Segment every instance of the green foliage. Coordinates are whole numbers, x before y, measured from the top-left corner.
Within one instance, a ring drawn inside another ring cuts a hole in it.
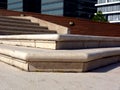
[[[98,11],[94,17],[92,19],[93,21],[102,22],[109,22],[107,20],[102,13],[102,11]]]

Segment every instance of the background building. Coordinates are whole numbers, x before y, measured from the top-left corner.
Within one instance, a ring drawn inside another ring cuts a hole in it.
[[[76,17],[87,18],[91,18],[97,10],[95,6],[95,3],[97,3],[97,0],[7,0],[7,9],[9,10],[20,11],[35,12],[45,14],[54,15],[63,16]]]
[[[41,1],[39,0],[9,0],[7,1],[8,9],[8,10],[21,11],[34,12],[40,13],[41,11]]]
[[[8,6],[8,10],[23,11],[23,0],[8,0],[7,4]]]
[[[23,0],[23,11],[32,12],[41,13],[41,0]]]
[[[103,13],[110,23],[120,23],[120,0],[98,0],[97,4],[94,6],[97,6],[97,11],[102,11]]]
[[[7,0],[0,0],[0,9],[7,9]]]
[[[63,16],[64,15],[63,11],[64,13],[64,0],[41,0],[41,13],[43,14],[56,15]]]
[[[96,12],[96,8],[94,6],[97,1],[95,0],[41,0],[41,13],[44,14],[56,15],[63,16],[78,17],[87,18],[91,18],[94,14]]]

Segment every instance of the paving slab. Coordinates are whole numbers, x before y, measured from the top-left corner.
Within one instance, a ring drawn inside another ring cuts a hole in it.
[[[107,66],[107,67],[102,68],[95,70],[91,72],[85,73],[54,73],[32,72],[28,72],[22,71],[12,66],[10,66],[1,62],[0,63],[0,90],[120,90],[120,63],[115,64]]]

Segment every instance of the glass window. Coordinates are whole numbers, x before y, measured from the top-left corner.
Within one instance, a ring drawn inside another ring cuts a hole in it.
[[[106,3],[106,0],[98,0],[98,4],[102,3]]]
[[[120,11],[120,5],[113,5],[109,6],[104,6],[98,7],[97,11],[98,10],[99,11],[106,12],[119,11]]]
[[[120,1],[120,0],[107,0],[107,2],[113,2]]]
[[[42,5],[41,9],[43,10],[41,11],[48,9],[46,10],[50,9],[63,8],[63,2],[59,2],[59,3],[48,4]]]
[[[120,0],[98,0],[98,4],[103,3],[111,2],[115,2],[120,1]]]
[[[47,11],[43,11],[42,14],[43,14],[56,15],[63,16],[63,9],[58,9],[60,10],[53,10],[49,11],[51,10]]]
[[[120,21],[120,14],[116,14],[118,15],[108,15],[108,20],[111,21]]]
[[[63,15],[63,12],[64,4],[63,0],[42,0],[41,3],[42,3],[41,8],[41,13],[44,14],[57,15],[61,15],[59,16]]]
[[[62,1],[63,3],[63,0],[41,0],[41,4],[45,4],[58,2]]]
[[[8,0],[8,10],[23,11],[23,1],[21,0]]]

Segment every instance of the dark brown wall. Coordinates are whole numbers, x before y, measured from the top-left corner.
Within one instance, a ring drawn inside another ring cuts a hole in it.
[[[103,23],[95,22],[83,19],[76,18],[62,17],[58,16],[42,15],[37,13],[23,12],[10,11],[4,10],[0,10],[0,15],[7,16],[19,16],[20,14],[29,15],[27,16],[32,16],[42,19],[52,22],[65,26],[69,27],[70,31],[71,29],[71,34],[77,34],[88,35],[92,35],[107,36],[113,36],[120,37],[120,24],[115,24]],[[71,21],[75,23],[75,25],[74,26],[70,26],[69,23]]]

